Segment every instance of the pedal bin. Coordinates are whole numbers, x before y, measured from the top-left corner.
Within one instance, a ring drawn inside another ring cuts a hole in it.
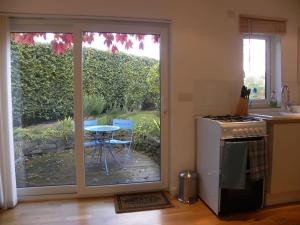
[[[190,204],[195,203],[198,199],[198,177],[196,172],[188,170],[184,170],[179,173],[179,193],[177,197],[177,198],[180,202]]]

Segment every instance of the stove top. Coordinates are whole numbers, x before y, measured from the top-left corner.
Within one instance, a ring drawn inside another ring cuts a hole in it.
[[[209,115],[201,118],[201,126],[206,128],[202,130],[214,129],[216,134],[216,135],[220,135],[220,139],[240,138],[255,137],[262,137],[266,135],[266,122],[260,118],[255,117],[251,116],[243,116],[227,115],[215,116]]]
[[[209,115],[204,117],[205,118],[218,121],[221,122],[246,122],[257,121],[261,121],[261,119],[255,117],[247,116],[240,116],[230,115],[214,116]]]

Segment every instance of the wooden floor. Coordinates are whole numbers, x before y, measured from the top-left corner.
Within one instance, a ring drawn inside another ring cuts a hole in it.
[[[184,205],[173,199],[175,207],[166,209],[140,212],[133,213],[115,214],[114,207],[113,198],[90,198],[88,199],[61,200],[27,203],[21,203],[14,209],[6,211],[0,211],[0,224],[3,225],[90,225],[157,225],[161,224],[170,225],[257,225],[300,225],[300,204],[289,205],[285,206],[260,210],[256,212],[238,214],[220,219],[215,216],[202,202],[198,202],[192,205]]]

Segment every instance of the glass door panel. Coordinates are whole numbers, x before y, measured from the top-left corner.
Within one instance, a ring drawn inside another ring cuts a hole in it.
[[[161,116],[160,109],[160,36],[147,34],[109,33],[83,32],[82,36],[83,84],[83,111],[85,186],[95,186],[157,182],[161,182],[161,139],[160,120]]]
[[[52,186],[76,184],[75,164],[74,155],[74,130],[73,113],[74,115],[73,98],[74,93],[73,86],[73,57],[72,53],[73,45],[73,35],[68,33],[41,33],[32,32],[28,33],[11,33],[11,70],[13,115],[14,135],[15,163],[17,182],[17,188]]]

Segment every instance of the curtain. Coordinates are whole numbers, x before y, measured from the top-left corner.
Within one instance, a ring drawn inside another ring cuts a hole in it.
[[[6,209],[14,207],[17,203],[17,195],[14,160],[13,138],[12,125],[12,113],[11,90],[10,61],[10,40],[9,25],[9,21],[8,17],[2,16],[0,14],[0,208]]]

